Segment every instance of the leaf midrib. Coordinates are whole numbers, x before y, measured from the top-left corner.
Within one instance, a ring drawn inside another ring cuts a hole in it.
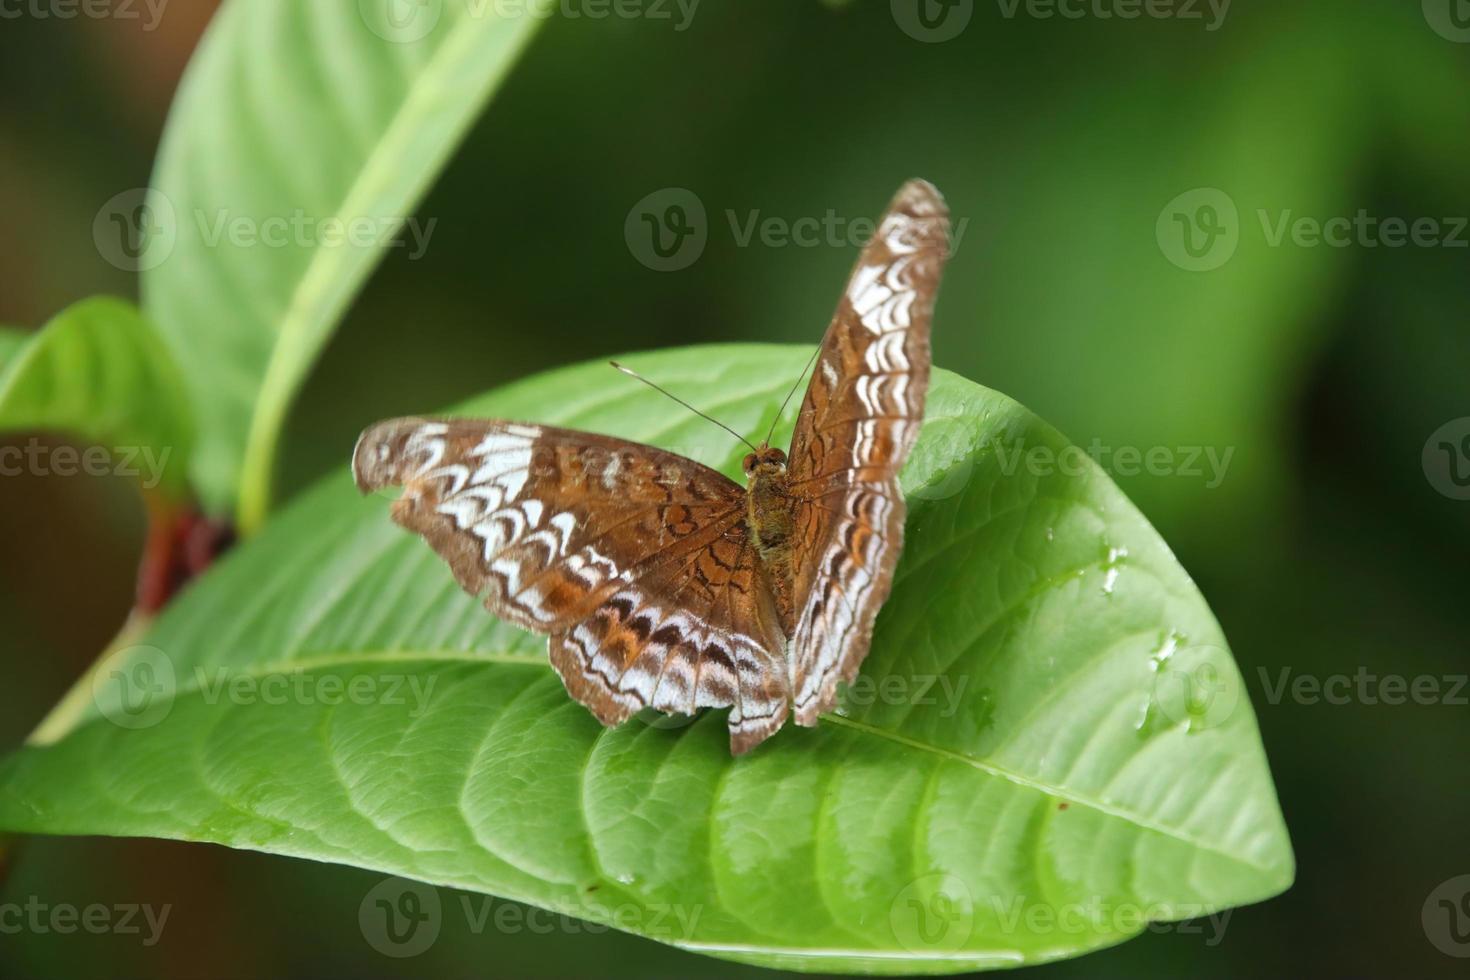
[[[825,714],[823,720],[859,733],[887,740],[910,749],[926,752],[1072,804],[1080,805],[1181,842],[1199,850],[1217,855],[1269,876],[1277,872],[1276,868],[1227,851],[1184,831],[1144,817],[1128,809],[1040,780],[986,760],[836,714]],[[285,661],[254,665],[236,670],[224,664],[197,664],[198,669],[219,668],[236,675],[258,679],[274,674],[296,673],[362,664],[393,663],[472,663],[532,666],[549,670],[551,665],[544,657],[507,654],[388,650],[384,651],[349,651],[314,654]],[[202,692],[198,683],[179,684],[172,700]],[[94,714],[68,733],[103,720]]]
[[[364,259],[369,264],[381,260],[382,251],[316,248],[290,293],[255,400],[241,460],[237,523],[244,534],[255,531],[264,520],[270,501],[271,465],[282,422],[298,377],[308,369],[313,339],[324,339],[341,318],[356,292],[337,289],[342,269]],[[403,150],[412,143],[421,108],[442,93],[458,68],[474,55],[474,39],[484,27],[479,16],[458,19],[405,93],[401,103],[369,153],[334,213],[337,217],[367,210],[404,157]],[[496,25],[523,32],[510,43],[514,49],[491,76],[507,74],[536,31],[537,21],[516,25],[506,18],[490,17]],[[438,172],[427,168],[404,199],[404,208],[419,197]],[[322,305],[335,289],[339,294],[335,311]]]

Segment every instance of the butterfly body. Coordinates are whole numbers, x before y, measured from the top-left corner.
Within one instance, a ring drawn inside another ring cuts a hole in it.
[[[808,727],[835,704],[838,683],[852,680],[868,652],[876,614],[887,597],[902,544],[905,506],[896,475],[919,431],[930,370],[929,327],[939,276],[948,248],[948,216],[937,190],[920,180],[902,187],[859,259],[817,354],[789,453],[764,444],[744,459],[745,487],[689,458],[602,435],[501,420],[401,418],[368,427],[354,451],[353,474],[364,493],[395,485],[405,487],[392,509],[394,521],[422,535],[448,563],[460,585],[499,617],[548,636],[549,659],[572,695],[609,726],[644,708],[690,715],[705,707],[728,707],[731,752],[746,753],[778,730],[788,717]]]
[[[763,445],[757,451],[745,457],[743,468],[747,478],[746,501],[746,525],[751,542],[759,556],[764,577],[771,592],[783,637],[789,640],[794,622],[794,581],[792,537],[794,523],[792,499],[789,493],[785,452]]]

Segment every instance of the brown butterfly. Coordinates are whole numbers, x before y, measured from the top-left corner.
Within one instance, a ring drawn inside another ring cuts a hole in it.
[[[905,507],[896,476],[919,432],[930,373],[930,320],[948,244],[948,215],[942,198],[930,184],[913,180],[902,187],[857,262],[817,356],[788,454],[763,442],[744,458],[745,487],[688,458],[611,437],[531,424],[496,420],[403,418],[379,422],[362,433],[353,456],[354,479],[364,493],[399,484],[405,491],[392,507],[393,520],[422,535],[449,564],[460,584],[498,617],[549,636],[549,655],[570,694],[611,727],[644,707],[690,716],[703,707],[728,707],[732,754],[746,753],[780,728],[791,710],[798,724],[811,727],[834,704],[838,681],[851,681],[868,652],[876,613],[887,597],[903,539]]]

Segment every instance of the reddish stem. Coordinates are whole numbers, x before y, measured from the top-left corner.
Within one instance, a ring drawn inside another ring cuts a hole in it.
[[[139,610],[148,614],[158,613],[185,584],[208,568],[234,541],[233,531],[228,523],[210,519],[191,505],[178,503],[150,494],[146,498],[148,514],[148,530],[139,570],[136,603]]]

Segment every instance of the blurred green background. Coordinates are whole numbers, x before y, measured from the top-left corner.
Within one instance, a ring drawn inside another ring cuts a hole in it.
[[[906,0],[702,0],[688,19],[555,17],[544,29],[417,214],[437,222],[422,258],[395,249],[361,296],[296,404],[285,442],[282,499],[345,462],[357,431],[380,416],[433,409],[542,368],[618,352],[705,341],[817,341],[856,250],[840,236],[805,246],[741,239],[749,220],[873,219],[903,178],[923,175],[943,189],[964,232],[948,271],[935,326],[935,362],[1015,397],[1085,446],[1167,448],[1171,473],[1114,475],[1171,543],[1217,612],[1247,680],[1298,856],[1298,883],[1283,897],[1233,913],[1221,937],[1172,927],[1079,960],[1035,969],[1036,976],[1466,975],[1422,913],[1432,890],[1470,868],[1470,688],[1453,704],[1328,703],[1273,696],[1282,675],[1438,677],[1444,693],[1470,670],[1466,630],[1470,505],[1420,461],[1431,433],[1470,414],[1470,2],[1252,0],[1174,5],[1177,16],[1106,17],[1127,2],[1064,3],[1083,17],[1034,16],[1049,6],[960,0],[926,41]],[[440,939],[417,959],[391,960],[369,946],[356,922],[374,874],[202,846],[125,840],[28,839],[11,853],[0,902],[170,904],[162,938],[0,932],[0,973],[12,976],[561,975],[760,975],[615,933],[477,929],[451,894]],[[115,193],[146,184],[171,95],[215,3],[135,4],[139,17],[58,17],[67,4],[32,0],[0,5],[0,322],[34,327],[72,301],[100,292],[136,297],[136,277],[109,266],[92,241],[93,215]],[[7,671],[0,689],[0,739],[17,745],[115,632],[130,603],[144,520],[133,486],[119,479],[7,477],[0,481],[0,604]],[[650,270],[624,224],[635,204],[670,187],[692,190],[705,211],[706,248],[684,269]],[[1362,214],[1379,225],[1341,245],[1276,232],[1282,223]],[[1198,187],[1237,212],[1199,262],[1184,247],[1208,241]],[[1433,219],[1433,241],[1393,243],[1389,219]],[[1195,447],[1230,459],[1221,479],[1184,468]],[[1197,221],[1186,244],[1175,214]]]

